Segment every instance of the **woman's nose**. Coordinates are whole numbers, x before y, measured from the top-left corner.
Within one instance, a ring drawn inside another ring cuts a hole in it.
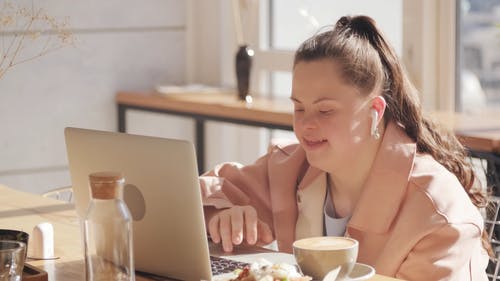
[[[300,121],[301,125],[304,129],[309,129],[316,128],[317,126],[317,124],[315,116],[311,114],[304,114],[301,119]]]

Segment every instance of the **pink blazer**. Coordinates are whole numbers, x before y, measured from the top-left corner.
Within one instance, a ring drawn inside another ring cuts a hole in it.
[[[481,244],[481,234],[483,227],[483,220],[478,210],[471,202],[456,177],[431,157],[416,152],[416,145],[397,125],[389,123],[380,149],[356,207],[347,226],[346,235],[359,240],[358,261],[373,266],[379,274],[410,280],[488,280],[485,273],[488,257]],[[267,223],[272,229],[280,251],[291,252],[299,213],[297,198],[297,193],[306,190],[316,178],[325,173],[308,165],[304,150],[297,144],[285,146],[273,146],[269,153],[259,159],[252,165],[244,166],[234,163],[227,163],[220,165],[200,178],[204,205],[223,209],[234,205],[251,205],[255,207],[261,220]]]

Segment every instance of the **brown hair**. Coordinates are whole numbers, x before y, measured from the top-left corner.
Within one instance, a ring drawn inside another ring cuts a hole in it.
[[[347,16],[339,19],[333,30],[317,34],[304,42],[295,53],[294,65],[302,61],[310,61],[327,58],[333,59],[340,64],[344,81],[358,88],[362,94],[368,95],[379,88],[387,103],[387,107],[384,116],[385,123],[392,121],[402,126],[408,136],[416,142],[418,152],[430,154],[437,161],[456,176],[469,196],[474,205],[478,207],[484,207],[487,202],[485,194],[478,188],[474,187],[477,182],[465,149],[452,132],[439,127],[423,114],[417,91],[409,79],[393,48],[387,42],[382,33],[377,27],[374,20],[366,16]],[[483,231],[483,245],[491,254],[491,247],[486,236],[487,232]]]

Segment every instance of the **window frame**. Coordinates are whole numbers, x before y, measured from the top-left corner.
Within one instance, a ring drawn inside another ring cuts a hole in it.
[[[457,78],[456,61],[457,56],[456,15],[457,0],[421,0],[417,1],[411,0],[403,0],[403,44],[402,61],[412,81],[419,90],[423,108],[429,111],[455,111],[455,95],[459,94],[457,90]],[[251,35],[248,39],[250,46],[254,47],[255,57],[251,83],[251,87],[261,93],[269,93],[269,72],[276,71],[291,71],[293,60],[294,52],[262,48],[268,43],[267,34],[261,24],[246,25],[245,32]],[[269,26],[270,0],[244,0],[246,5],[248,16],[257,18]],[[263,1],[267,5],[262,5]]]

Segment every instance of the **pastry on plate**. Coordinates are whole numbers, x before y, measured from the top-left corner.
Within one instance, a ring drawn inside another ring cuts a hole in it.
[[[313,279],[308,276],[304,276],[297,270],[296,266],[289,264],[285,263],[273,264],[266,260],[262,260],[253,264],[242,269],[237,271],[238,276],[230,281],[277,281],[275,280],[284,281],[309,281]]]

